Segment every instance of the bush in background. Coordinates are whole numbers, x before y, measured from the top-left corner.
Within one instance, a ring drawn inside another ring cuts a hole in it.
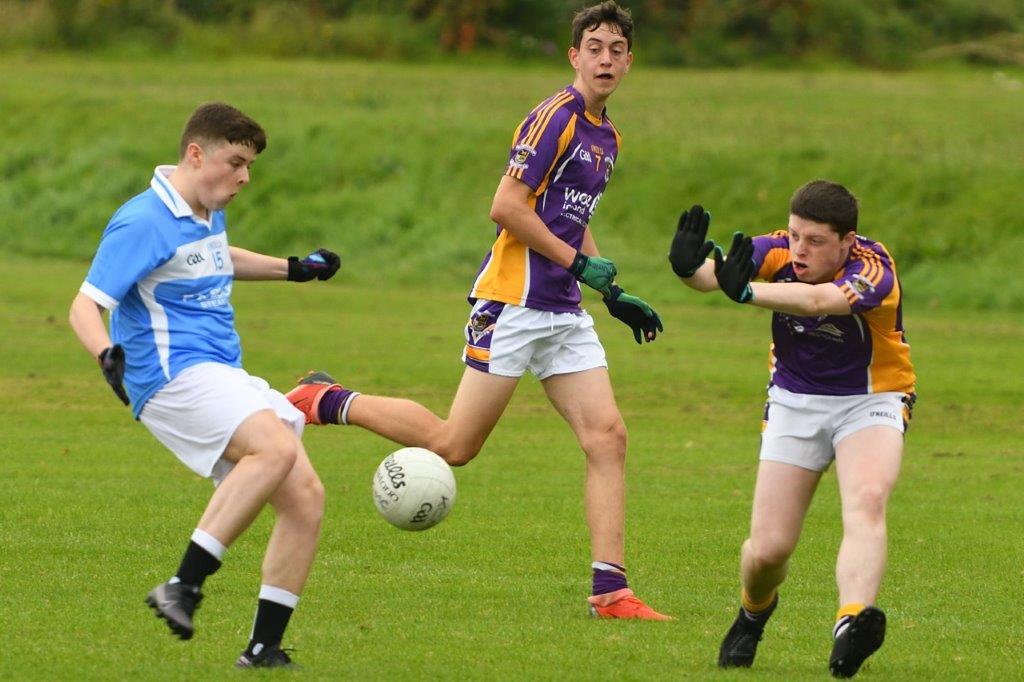
[[[297,3],[280,0],[0,0],[0,50],[53,49],[140,53],[176,50],[182,54],[221,57],[233,54],[325,58],[351,56],[407,60],[482,53],[513,59],[545,59],[569,45],[569,18],[586,0],[306,0]],[[645,0],[627,1],[637,22],[636,38],[646,63],[695,66],[788,65],[837,61],[873,67],[895,68],[911,66],[923,59],[954,59],[992,63],[1024,63],[1024,52],[1015,38],[1024,35],[1024,2],[1017,0]]]

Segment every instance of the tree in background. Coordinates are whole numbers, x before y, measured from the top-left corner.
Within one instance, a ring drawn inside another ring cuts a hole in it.
[[[421,58],[435,55],[489,52],[515,58],[547,58],[569,46],[569,22],[574,12],[592,0],[242,0],[3,0],[0,4],[0,49],[117,49],[118,44],[156,48],[179,47],[190,54],[229,54],[241,49],[274,56]],[[646,62],[670,65],[729,66],[754,63],[788,65],[810,62],[843,62],[886,67],[910,66],[923,55],[1024,64],[1024,1],[1013,0],[624,0],[637,21],[636,41]]]

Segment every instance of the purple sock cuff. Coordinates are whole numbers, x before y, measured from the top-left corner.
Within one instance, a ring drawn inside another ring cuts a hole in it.
[[[594,568],[592,580],[592,595],[598,595],[605,594],[627,588],[628,585],[624,569],[616,570],[603,570],[599,568]],[[615,564],[608,564],[614,566],[620,568]]]
[[[355,394],[351,389],[341,388],[340,389],[328,391],[321,399],[318,408],[318,413],[321,423],[326,424],[338,424],[342,423],[343,410],[347,407],[348,403]]]

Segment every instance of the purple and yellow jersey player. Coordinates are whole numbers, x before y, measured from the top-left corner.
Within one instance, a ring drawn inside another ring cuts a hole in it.
[[[605,112],[605,104],[632,63],[631,41],[633,24],[628,12],[612,1],[581,10],[573,19],[573,38],[567,55],[576,75],[573,84],[538,105],[516,129],[509,160],[492,201],[490,217],[498,226],[497,239],[481,266],[469,296],[472,307],[465,330],[463,377],[444,421],[413,401],[361,394],[342,387],[323,373],[311,374],[287,396],[307,414],[307,422],[356,424],[404,445],[430,448],[452,465],[465,465],[477,455],[508,404],[522,375],[528,370],[540,380],[551,403],[574,432],[586,456],[586,516],[590,531],[592,594],[587,598],[592,615],[605,618],[668,620],[634,595],[626,580],[624,549],[626,431],[611,388],[605,355],[590,315],[581,308],[581,283],[601,292],[610,313],[630,327],[637,342],[654,340],[662,325],[652,307],[615,285],[615,264],[600,256],[589,223],[617,162],[619,138]]]
[[[786,576],[808,508],[823,471],[835,462],[842,507],[843,539],[837,559],[838,610],[832,632],[834,640],[828,664],[833,676],[850,678],[884,641],[886,616],[875,604],[886,562],[886,505],[899,472],[906,430],[915,398],[915,376],[903,327],[902,290],[892,256],[881,243],[857,235],[858,201],[843,185],[819,180],[800,187],[791,199],[788,229],[752,238],[735,233],[727,259],[706,237],[710,217],[700,205],[683,214],[668,257],[681,280],[698,291],[721,290],[734,301],[772,310],[771,380],[768,389],[750,533],[741,550],[741,607],[719,650],[720,667],[750,667],[767,622],[779,603],[778,590]]]
[[[613,172],[621,140],[617,130],[604,112],[599,117],[587,112],[584,96],[570,85],[537,106],[516,129],[505,175],[522,182],[530,189],[528,203],[553,235],[577,251],[581,251],[587,228]],[[526,245],[499,223],[495,242],[482,264],[470,294],[470,300],[486,299],[551,312],[580,312],[581,291],[578,281],[567,268]]]
[[[801,316],[778,312],[773,313],[770,359],[771,384],[796,393],[823,395],[854,395],[887,392],[914,393],[915,380],[908,344],[903,330],[902,293],[893,258],[883,244],[855,234],[846,259],[832,281],[849,304],[850,314],[830,314],[822,316]],[[771,282],[798,282],[797,270],[807,267],[794,261],[788,230],[752,238],[755,278]]]

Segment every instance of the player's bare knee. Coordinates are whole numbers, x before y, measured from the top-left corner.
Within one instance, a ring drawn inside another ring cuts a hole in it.
[[[282,487],[275,494],[271,501],[277,515],[286,517],[305,526],[318,527],[323,516],[325,501],[325,489],[321,482],[314,472],[297,479],[294,473]]]
[[[582,448],[590,460],[619,462],[624,461],[627,447],[627,431],[623,421],[619,419],[608,423],[601,427],[590,430],[581,436],[580,443]]]
[[[887,502],[889,495],[884,486],[878,485],[865,485],[859,487],[851,497],[844,501],[844,507],[843,516],[853,522],[860,523],[884,523]]]
[[[296,508],[300,514],[303,521],[311,525],[319,525],[324,513],[325,499],[325,489],[318,477],[314,475],[302,482],[297,494],[296,499]]]
[[[267,476],[274,478],[284,478],[292,469],[298,456],[299,446],[297,439],[293,437],[277,437],[264,444],[253,454],[264,468]]]
[[[771,569],[783,566],[787,563],[795,548],[788,543],[769,540],[760,540],[752,538],[748,542],[746,548],[750,560],[758,570]]]

